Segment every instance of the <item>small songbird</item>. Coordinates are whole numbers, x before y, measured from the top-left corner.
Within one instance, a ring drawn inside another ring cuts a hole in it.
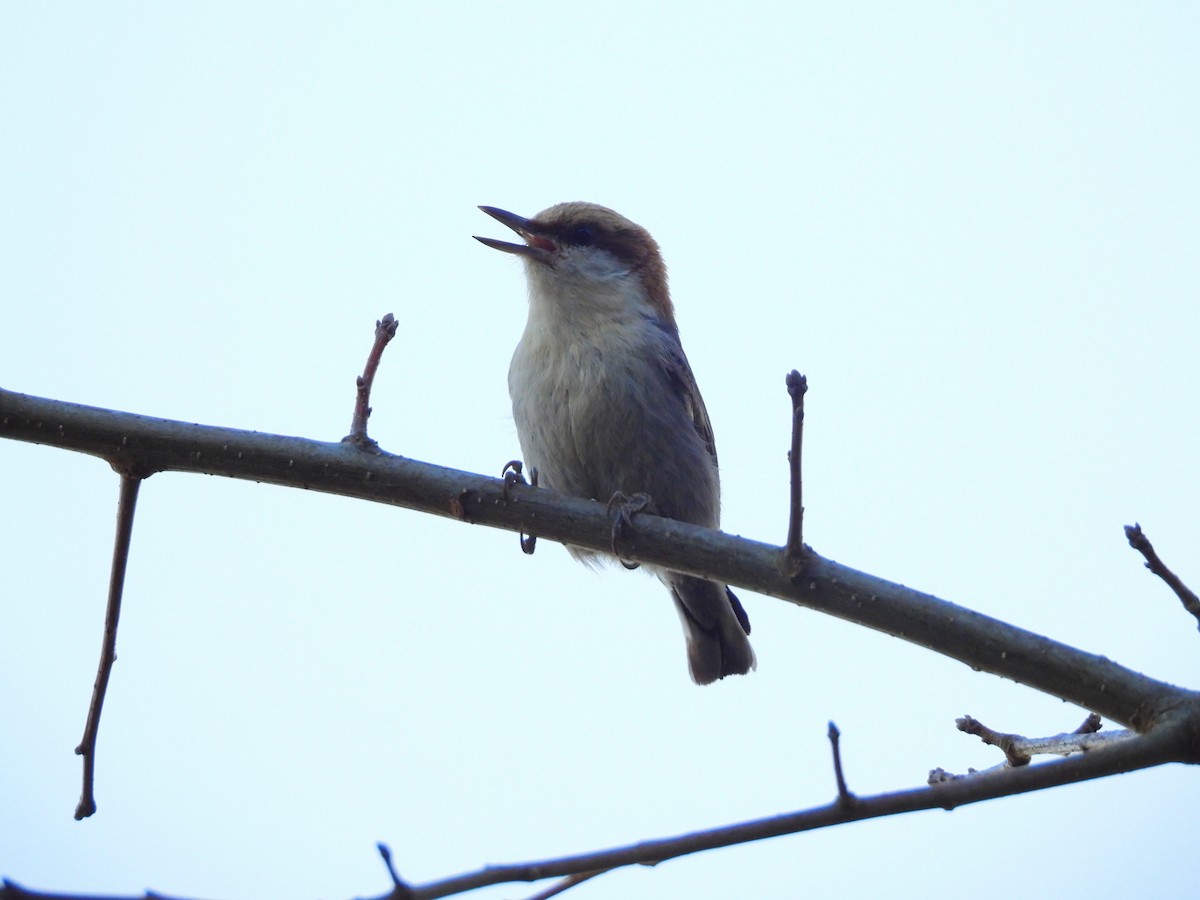
[[[712,426],[680,341],[659,246],[646,230],[608,208],[582,201],[558,204],[529,219],[492,207],[479,208],[517,233],[526,243],[512,243],[477,236],[484,245],[523,257],[530,301],[527,326],[512,358],[508,379],[514,417],[526,466],[536,467],[542,485],[576,496],[607,502],[616,495],[647,494],[656,514],[709,528],[719,527],[720,489]],[[669,589],[684,627],[691,678],[700,685],[753,669],[757,663],[748,639],[749,621],[739,601],[726,585],[670,571],[653,569]],[[581,548],[567,547],[576,559],[592,563],[603,556]]]

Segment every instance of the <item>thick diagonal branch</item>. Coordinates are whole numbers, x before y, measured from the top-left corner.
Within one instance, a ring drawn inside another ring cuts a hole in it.
[[[207,473],[303,488],[400,506],[512,531],[535,532],[545,538],[604,552],[611,547],[611,522],[603,504],[567,496],[387,454],[366,455],[347,445],[188,424],[37,398],[0,390],[0,436],[70,449],[155,470]],[[811,553],[800,576],[790,577],[777,566],[781,548],[646,514],[621,546],[624,557],[782,598],[910,641],[983,670],[1029,685],[1143,732],[1172,709],[1195,700],[1196,694],[1139,674],[1098,655],[1091,654],[918,591],[869,575]]]

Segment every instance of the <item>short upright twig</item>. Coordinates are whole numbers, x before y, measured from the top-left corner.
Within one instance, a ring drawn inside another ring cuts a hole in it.
[[[97,810],[94,793],[95,754],[101,713],[112,668],[116,658],[116,642],[121,603],[131,541],[137,497],[142,478],[134,474],[122,472],[118,504],[116,534],[111,569],[102,649],[83,737],[74,753],[83,757],[83,781],[82,794],[74,815],[76,821],[91,816]]]
[[[389,313],[376,322],[374,342],[362,375],[356,378],[357,393],[350,433],[342,441],[352,443],[363,449],[377,450],[377,443],[367,436],[367,421],[371,412],[369,401],[374,378],[384,350],[397,331],[398,323],[393,314]]]
[[[1146,560],[1146,567],[1161,578],[1174,591],[1186,610],[1196,618],[1200,629],[1200,598],[1192,591],[1161,561],[1147,537],[1143,534],[1140,524],[1136,523],[1132,526],[1125,526],[1125,533],[1130,545],[1141,553]]]
[[[789,568],[793,571],[799,571],[803,555],[803,522],[802,471],[801,460],[804,418],[804,400],[807,389],[807,378],[794,369],[785,379],[792,406],[792,423],[791,446],[788,454],[790,470],[790,511],[789,528],[785,553]]]
[[[395,867],[390,847],[383,842],[379,842],[376,846],[393,882],[393,890],[391,897],[405,900],[414,896],[413,890],[399,875]]]
[[[845,780],[840,752],[840,732],[834,722],[830,721],[828,727],[828,737],[831,744],[834,769],[838,792],[838,803],[842,806],[847,806],[854,802],[855,796],[849,791]]]

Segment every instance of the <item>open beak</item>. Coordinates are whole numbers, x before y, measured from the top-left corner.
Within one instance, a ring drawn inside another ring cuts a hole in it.
[[[495,207],[479,206],[481,210],[516,232],[527,243],[519,244],[475,235],[475,239],[488,246],[501,251],[520,255],[546,263],[550,262],[557,247],[556,243],[547,236],[543,227],[534,221]]]

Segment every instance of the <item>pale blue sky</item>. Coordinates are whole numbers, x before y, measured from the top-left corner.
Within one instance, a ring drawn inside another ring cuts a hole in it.
[[[1171,682],[1200,685],[1195,627],[1125,545],[1120,526],[1139,519],[1168,562],[1200,586],[1196,404],[1200,214],[1200,8],[1190,4],[640,4],[43,4],[0,7],[0,385],[18,391],[184,420],[335,440],[344,434],[375,319],[391,310],[402,324],[377,381],[371,432],[391,452],[492,474],[518,452],[504,378],[526,311],[520,265],[471,241],[500,227],[474,208],[484,202],[527,214],[571,198],[609,204],[655,234],[668,263],[683,339],[713,419],[723,470],[726,530],[769,541],[786,535],[787,370],[809,375],[805,536],[823,554],[1074,644]],[[997,756],[952,726],[962,713],[1028,735],[1074,728],[1086,712],[893,640],[743,591],[760,663],[755,674],[700,690],[688,681],[678,623],[662,587],[637,572],[589,573],[548,541],[526,559],[514,536],[384,507],[221,479],[161,474],[143,486],[116,665],[100,738],[97,817],[77,824],[78,743],[99,648],[117,483],[103,462],[50,449],[0,442],[5,651],[0,657],[0,874],[41,889],[259,900],[380,894],[389,885],[373,844],[390,842],[402,874],[420,882],[483,865],[584,851],[827,802],[834,791],[824,727],[838,721],[851,789],[867,793],[921,784],[929,768],[987,767]],[[1177,767],[958,810],[868,823],[609,874],[572,890],[571,897],[929,897],[1084,891],[1093,898],[1184,896],[1199,873],[1191,837],[1197,774]],[[533,890],[510,886],[478,895],[520,898]]]

